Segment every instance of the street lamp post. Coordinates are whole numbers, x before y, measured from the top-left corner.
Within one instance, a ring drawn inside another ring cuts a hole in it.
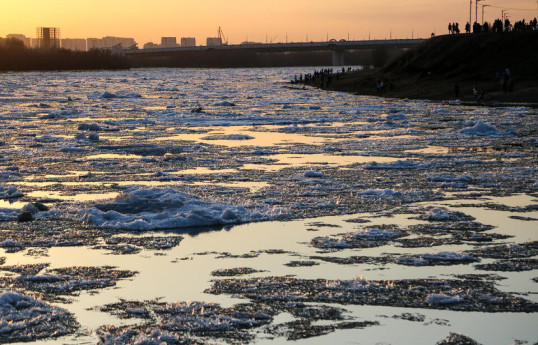
[[[506,14],[508,14],[507,10],[504,9],[500,12],[502,12],[502,19],[504,25],[505,15]]]
[[[485,1],[483,0],[475,0],[475,20],[476,24],[478,21],[477,16],[478,18],[478,3],[482,1]]]
[[[472,21],[472,0],[470,0],[470,4],[469,19],[469,25],[471,25]]]
[[[492,6],[490,5],[485,4],[481,5],[482,7],[482,26],[484,23],[484,8],[487,7]]]

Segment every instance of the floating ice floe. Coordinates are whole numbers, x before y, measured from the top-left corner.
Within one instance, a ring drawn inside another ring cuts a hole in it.
[[[119,128],[112,128],[108,126],[102,126],[96,123],[89,124],[83,123],[78,125],[78,130],[89,131],[109,131],[107,132],[119,131]]]
[[[5,187],[0,185],[0,199],[5,199],[18,198],[23,196],[23,194],[17,190],[18,189],[14,186]]]
[[[442,305],[455,304],[463,302],[463,298],[460,296],[453,296],[442,293],[438,293],[440,294],[431,294],[427,296],[426,301],[428,303],[434,305]]]
[[[405,232],[393,227],[388,226],[387,229],[384,229],[376,227],[368,227],[352,233],[346,233],[339,237],[317,237],[312,239],[310,243],[311,246],[322,249],[334,249],[357,248],[368,248],[375,247],[387,244],[391,240],[399,237],[406,236]]]
[[[12,221],[17,220],[20,210],[16,209],[2,208],[0,208],[0,221]]]
[[[430,181],[437,182],[458,182],[469,183],[473,181],[473,178],[467,175],[461,175],[457,176],[453,175],[441,175],[439,176],[428,176],[428,180]]]
[[[391,114],[388,114],[386,117],[387,120],[407,120],[407,116],[405,114],[401,113],[395,113]]]
[[[465,213],[458,211],[451,211],[443,207],[434,207],[429,209],[427,214],[420,218],[430,221],[455,221],[470,220],[474,220],[474,217],[466,215]]]
[[[352,239],[375,240],[389,240],[399,236],[397,233],[388,230],[384,230],[377,228],[365,228],[351,234]]]
[[[142,96],[140,94],[136,93],[121,92],[117,93],[113,93],[106,91],[100,95],[100,98],[105,99],[124,98],[141,98]]]
[[[56,307],[51,306],[30,296],[20,293],[12,291],[0,292],[0,343],[11,342],[23,342],[34,341],[38,339],[57,337],[73,333],[78,326],[71,315],[66,310]]]
[[[428,164],[410,161],[398,160],[394,162],[382,163],[376,162],[374,161],[366,164],[365,169],[416,169],[427,168]]]
[[[64,140],[62,137],[57,137],[48,135],[44,135],[39,137],[34,138],[35,142],[48,143],[58,142]]]
[[[341,249],[346,248],[351,248],[352,246],[351,244],[342,239],[339,239],[327,237],[319,237],[312,240],[311,243],[314,247],[322,249],[339,248]]]
[[[513,129],[507,130],[509,131],[503,132],[499,131],[495,126],[485,123],[480,120],[472,127],[466,128],[460,130],[460,133],[464,134],[484,136],[505,135],[518,135]]]
[[[233,102],[225,101],[222,102],[213,104],[215,105],[213,106],[233,106],[237,105]]]
[[[308,170],[304,172],[304,177],[311,178],[322,178],[326,177],[326,175],[320,172],[312,171],[313,170]]]
[[[481,260],[471,255],[466,254],[462,254],[454,252],[440,252],[438,253],[422,254],[418,254],[411,256],[404,256],[397,259],[396,263],[404,265],[415,266],[422,266],[445,265],[464,264],[474,262],[480,261]]]
[[[104,204],[96,204],[92,207],[77,212],[88,224],[101,228],[131,230],[135,231],[177,228],[212,226],[234,224],[273,219],[277,217],[280,210],[273,210],[263,214],[259,212],[251,212],[242,206],[233,206],[210,201],[201,200],[198,196],[177,191],[170,188],[159,188],[145,189],[134,187],[126,191],[111,202]]]
[[[340,289],[345,290],[363,290],[376,289],[382,287],[375,282],[371,282],[361,276],[351,281],[340,280],[326,281],[326,288],[331,290],[336,289],[336,290]]]
[[[363,196],[367,196],[388,197],[397,197],[402,195],[402,193],[398,191],[394,191],[390,189],[383,189],[385,190],[377,189],[369,189],[358,193],[360,194],[359,195]]]

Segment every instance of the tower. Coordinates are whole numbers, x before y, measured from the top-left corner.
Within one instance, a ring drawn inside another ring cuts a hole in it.
[[[38,43],[39,48],[47,49],[56,48],[60,47],[60,28],[42,27],[38,27],[37,30],[37,37],[39,44]]]

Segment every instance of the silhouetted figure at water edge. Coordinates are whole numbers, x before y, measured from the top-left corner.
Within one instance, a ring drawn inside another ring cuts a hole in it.
[[[453,34],[453,27],[451,23],[450,24],[449,22],[448,27],[449,34]]]
[[[477,89],[476,86],[473,90],[474,97],[479,105],[483,103],[484,95],[484,90],[482,86],[480,85]]]
[[[465,26],[465,30],[468,35],[471,31],[471,26],[469,22],[467,22]]]
[[[504,93],[506,93],[513,90],[513,86],[512,82],[510,69],[508,67],[503,71],[502,78],[502,84],[501,88]]]
[[[385,87],[383,80],[378,80],[376,84],[377,91],[378,93],[382,93],[384,90],[384,85]]]

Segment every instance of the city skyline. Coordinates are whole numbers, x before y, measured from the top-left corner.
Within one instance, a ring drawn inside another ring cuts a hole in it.
[[[63,0],[38,1],[34,0],[3,0],[0,4],[0,37],[5,37],[9,34],[23,34],[29,37],[35,37],[35,27],[46,26],[59,27],[62,31],[62,38],[86,38],[112,36],[133,37],[141,48],[147,42],[160,42],[161,37],[195,37],[197,42],[205,42],[207,37],[216,37],[219,25],[232,45],[245,41],[268,42],[282,42],[323,41],[327,39],[369,39],[427,37],[433,32],[437,34],[446,33],[448,22],[466,23],[469,19],[469,0],[448,0],[441,3],[434,0],[415,0],[395,2],[387,0],[369,1],[334,0],[328,5],[322,0],[298,0],[291,4],[278,0],[263,4],[241,0],[226,1],[208,0],[202,4],[182,1],[158,0],[148,6],[146,2],[119,0],[109,4],[103,0],[70,2]],[[486,0],[479,3],[477,20],[481,21],[482,5],[485,5],[485,19],[490,21],[501,16],[502,9],[508,9],[509,16],[515,20],[534,18],[537,14],[537,2],[533,0]],[[472,7],[474,21],[475,15],[475,1]]]

